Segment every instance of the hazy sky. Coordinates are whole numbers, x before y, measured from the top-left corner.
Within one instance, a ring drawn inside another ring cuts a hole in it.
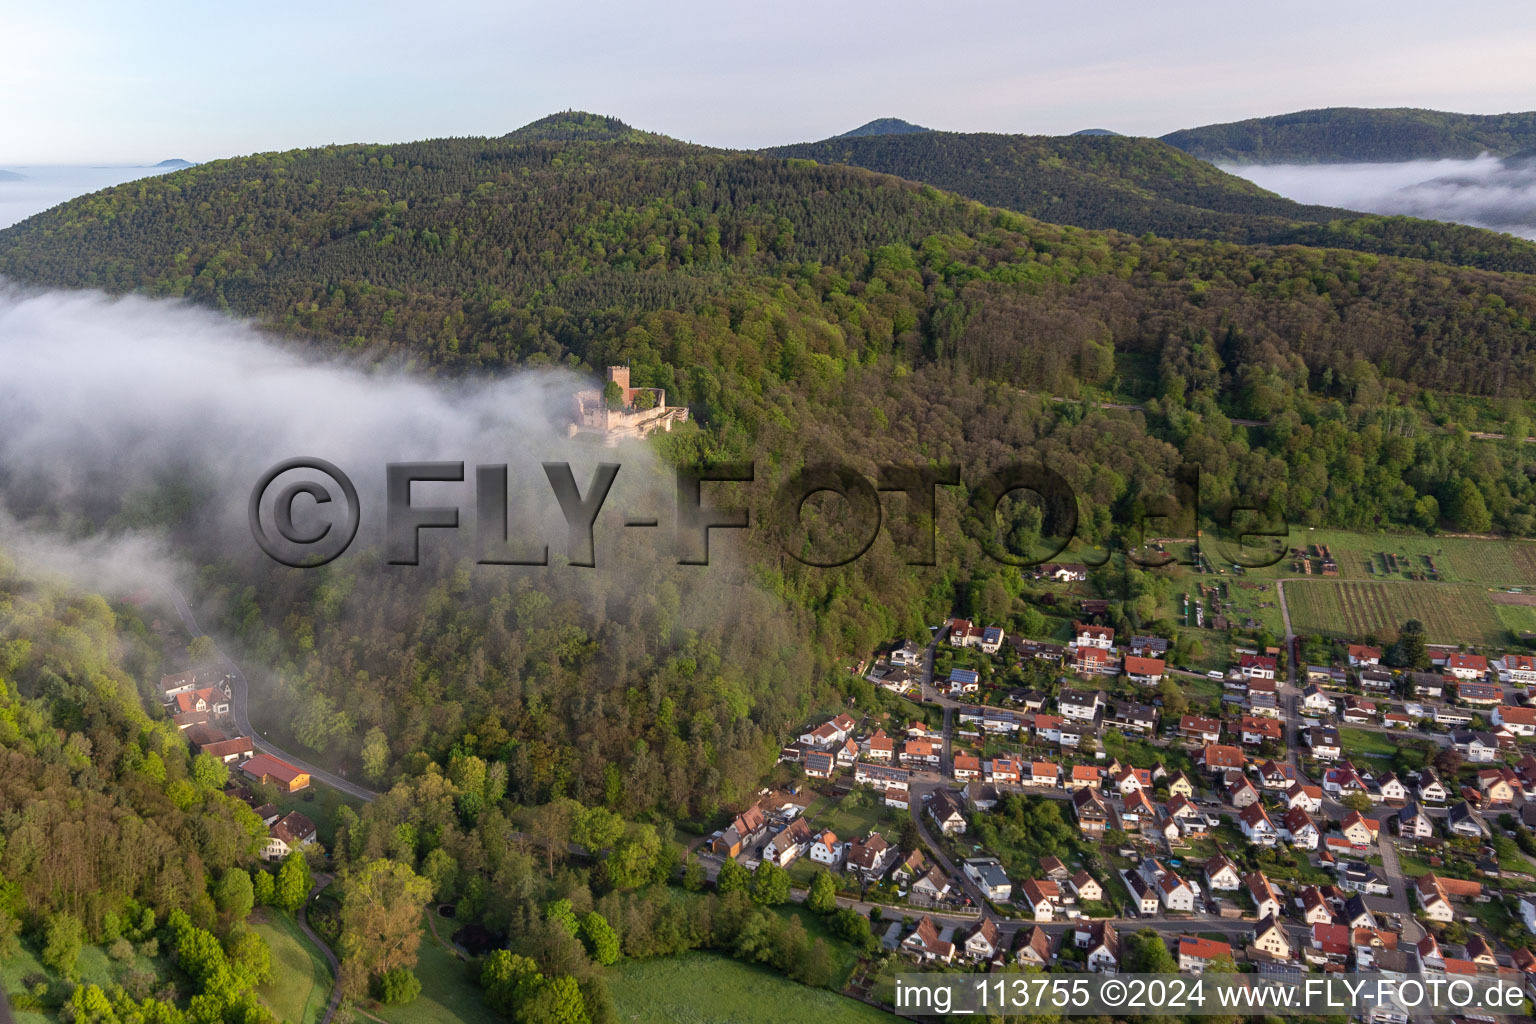
[[[1536,108],[1536,5],[1526,0],[1488,0],[1471,9],[1434,0],[1366,4],[1302,1],[1270,5],[1191,1],[1167,3],[953,2],[945,4],[833,0],[527,3],[468,0],[208,4],[171,0],[62,0],[45,4],[0,0],[0,165],[211,157],[332,142],[500,134],[554,110],[574,108],[612,114],[640,127],[710,144],[751,147],[820,138],[887,114],[947,129],[1057,133],[1098,126],[1140,134],[1325,105],[1422,106],[1482,113]]]

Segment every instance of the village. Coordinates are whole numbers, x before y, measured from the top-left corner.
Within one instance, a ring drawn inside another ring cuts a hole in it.
[[[1013,962],[1054,971],[1134,971],[1121,938],[1149,928],[1158,933],[1183,972],[1249,970],[1272,975],[1346,971],[1520,975],[1536,994],[1536,843],[1536,754],[1521,745],[1536,740],[1536,657],[1427,645],[1429,671],[1391,669],[1381,647],[1359,642],[1315,645],[1233,646],[1226,670],[1194,671],[1171,666],[1167,638],[1117,635],[1085,600],[1070,642],[1052,643],[1011,636],[998,627],[952,618],[925,641],[898,641],[859,668],[867,680],[915,711],[909,716],[851,708],[785,739],[779,782],[710,838],[702,854],[715,872],[725,859],[784,867],[801,887],[823,869],[835,875],[841,901],[869,914],[886,951],[915,962],[996,969]],[[1004,661],[1029,665],[1036,688],[997,684],[988,666]],[[1060,580],[1075,580],[1082,567],[1047,566]]]

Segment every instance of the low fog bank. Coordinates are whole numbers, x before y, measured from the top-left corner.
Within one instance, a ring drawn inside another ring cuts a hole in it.
[[[1334,206],[1378,214],[1403,215],[1460,223],[1497,230],[1536,240],[1536,155],[1500,159],[1485,155],[1476,159],[1357,164],[1225,166],[1221,169],[1248,179],[1265,188],[1301,203]]]
[[[316,455],[348,473],[361,496],[361,530],[345,560],[383,542],[385,464],[403,461],[464,461],[466,482],[415,485],[413,504],[459,506],[458,536],[422,532],[423,559],[439,544],[457,558],[474,558],[475,464],[509,464],[512,531],[535,535],[555,553],[564,551],[565,524],[540,462],[569,460],[578,488],[586,495],[597,462],[620,462],[622,469],[604,506],[600,526],[629,511],[655,515],[664,486],[656,459],[643,444],[608,450],[566,435],[571,392],[592,383],[567,372],[539,371],[444,382],[312,354],[272,341],[250,326],[181,303],[80,292],[30,292],[0,284],[0,529],[0,545],[31,561],[116,595],[142,588],[148,577],[180,576],[213,559],[262,564],[246,518],[249,495],[264,471],[285,458]],[[298,525],[319,523],[316,505],[302,497],[294,505]]]
[[[0,230],[73,198],[126,182],[159,175],[179,168],[175,167],[50,165],[45,166],[0,165]]]

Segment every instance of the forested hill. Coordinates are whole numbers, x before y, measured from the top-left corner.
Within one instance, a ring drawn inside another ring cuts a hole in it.
[[[772,155],[855,165],[934,185],[1050,222],[1179,238],[1209,238],[1244,243],[1324,245],[1527,273],[1536,272],[1536,244],[1477,228],[1409,218],[1370,216],[1335,208],[1303,205],[1281,197],[1158,140],[1110,135],[1037,136],[927,132],[920,134],[837,138],[767,150]]]
[[[460,368],[575,359],[594,365],[629,360],[641,381],[667,387],[683,401],[719,406],[750,401],[766,372],[797,384],[891,352],[904,360],[961,359],[987,377],[1055,387],[1066,328],[1021,335],[1002,321],[1081,325],[1082,342],[1163,359],[1170,330],[1244,335],[1245,373],[1280,373],[1291,389],[1368,360],[1379,374],[1424,387],[1490,395],[1536,388],[1536,281],[1336,250],[1262,248],[1101,234],[1054,226],[913,183],[847,166],[707,149],[603,124],[595,141],[525,136],[325,147],[217,161],[82,197],[0,232],[0,274],[29,283],[182,296],[263,319],[289,331]],[[1136,172],[1174,197],[1223,180],[1215,170],[1160,147],[1170,162]],[[1255,188],[1228,183],[1229,204],[1278,202]],[[1134,140],[1086,139],[1076,145],[1118,148]]]
[[[1342,107],[1319,109],[1180,130],[1161,137],[1164,141],[1204,160],[1229,163],[1298,163],[1385,162],[1424,159],[1471,158],[1485,152],[1504,157],[1536,146],[1536,112],[1473,115],[1414,108],[1375,109]]]
[[[836,138],[850,138],[886,135],[918,134],[928,132],[929,129],[898,118],[886,117],[870,121],[859,127],[841,134]]]

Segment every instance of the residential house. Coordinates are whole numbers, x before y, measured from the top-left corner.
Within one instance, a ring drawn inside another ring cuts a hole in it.
[[[1331,713],[1334,709],[1334,700],[1315,684],[1310,684],[1304,689],[1300,704],[1302,711],[1317,714],[1324,714]]]
[[[954,647],[968,647],[978,645],[983,631],[970,620],[956,618],[950,620],[947,626],[947,638],[950,645]]]
[[[1433,820],[1423,809],[1419,803],[1411,801],[1404,805],[1398,813],[1396,820],[1399,834],[1406,838],[1424,839],[1433,837],[1435,833]]]
[[[1445,679],[1441,673],[1421,672],[1415,671],[1407,674],[1408,693],[1413,697],[1438,699],[1444,696]]]
[[[804,818],[796,817],[783,829],[778,832],[764,847],[763,858],[783,868],[805,853],[813,839],[811,828]]]
[[[1162,659],[1129,655],[1124,658],[1123,667],[1125,673],[1133,683],[1144,686],[1156,686],[1160,683],[1166,672],[1166,665]]]
[[[1506,729],[1515,736],[1526,737],[1536,736],[1536,707],[1524,706],[1498,705],[1491,714],[1491,720],[1494,725]]]
[[[1379,831],[1378,823],[1357,811],[1352,811],[1342,820],[1340,829],[1341,834],[1355,846],[1369,846],[1375,842]]]
[[[984,627],[977,646],[986,654],[995,654],[1000,650],[1005,638],[1005,632],[1001,627]]]
[[[1174,773],[1170,778],[1167,785],[1167,789],[1171,797],[1184,797],[1188,799],[1193,799],[1195,791],[1194,783],[1182,769]]]
[[[1080,789],[1073,793],[1071,801],[1080,829],[1083,833],[1091,835],[1102,835],[1110,826],[1110,808],[1094,789]]]
[[[881,791],[895,790],[905,793],[909,790],[911,774],[909,770],[885,764],[873,764],[861,761],[855,765],[855,781],[860,784],[870,786]]]
[[[1067,780],[1069,788],[1075,790],[1087,788],[1094,788],[1100,785],[1101,778],[1100,769],[1090,765],[1074,765]]]
[[[1118,970],[1120,949],[1118,936],[1112,924],[1107,921],[1094,921],[1084,924],[1078,924],[1074,932],[1074,944],[1085,952],[1086,964],[1090,972],[1114,973]]]
[[[1054,787],[1059,784],[1061,771],[1059,765],[1053,762],[1039,761],[1032,761],[1028,775],[1023,781],[1028,785],[1035,787]]]
[[[823,751],[810,751],[805,754],[803,765],[805,775],[812,778],[829,778],[835,770],[835,759],[833,754]]]
[[[876,882],[884,875],[900,852],[888,843],[879,832],[871,832],[869,836],[862,840],[853,840],[847,845],[846,858],[848,868],[856,872],[866,882]]]
[[[1379,799],[1390,804],[1398,804],[1409,798],[1409,791],[1406,785],[1399,779],[1395,773],[1389,772],[1377,779],[1377,787],[1379,794]]]
[[[1486,656],[1456,652],[1448,656],[1445,665],[1445,672],[1460,681],[1470,681],[1482,679],[1488,674],[1488,664]],[[1459,687],[1458,694],[1463,700],[1468,700]]]
[[[1382,653],[1379,648],[1370,646],[1350,644],[1347,649],[1347,655],[1349,664],[1351,668],[1373,667],[1380,664]]]
[[[1292,950],[1290,941],[1275,916],[1265,916],[1256,925],[1252,944],[1259,951],[1277,959],[1285,960],[1291,958]]]
[[[953,943],[940,938],[940,931],[931,917],[925,915],[918,923],[911,934],[902,941],[902,950],[914,955],[923,961],[941,961],[947,963],[954,959],[955,951]]]
[[[1017,933],[1015,951],[1017,962],[1022,965],[1044,967],[1049,965],[1053,957],[1053,946],[1051,938],[1044,929],[1036,925],[1027,931],[1021,930]]]
[[[1064,688],[1059,692],[1057,703],[1060,714],[1066,718],[1090,722],[1095,720],[1104,703],[1103,692],[1085,693],[1070,689]]]
[[[1018,785],[1023,781],[1022,767],[1017,759],[1010,756],[999,756],[986,763],[986,777],[993,786]]]
[[[1239,815],[1239,824],[1244,835],[1252,843],[1262,846],[1274,846],[1278,837],[1278,832],[1261,804],[1253,803],[1243,809]]]
[[[1503,702],[1505,695],[1502,685],[1498,684],[1470,682],[1460,682],[1457,687],[1457,697],[1463,703],[1479,707],[1488,707],[1497,705]]]
[[[1448,798],[1448,793],[1434,769],[1427,767],[1421,771],[1417,785],[1417,792],[1420,799],[1427,803],[1444,803]]]
[[[882,729],[878,729],[875,733],[871,735],[866,745],[865,756],[872,760],[888,763],[893,759],[895,746],[894,741]]]
[[[1338,759],[1342,753],[1338,731],[1334,728],[1322,726],[1314,726],[1306,731],[1307,743],[1314,758],[1332,760]]]
[[[1113,649],[1114,643],[1115,630],[1110,627],[1084,624],[1077,621],[1074,625],[1076,644],[1079,649],[1087,647],[1108,651]]]
[[[1214,961],[1219,958],[1232,960],[1232,947],[1226,942],[1188,935],[1179,937],[1177,948],[1179,969],[1180,973],[1200,974]]]
[[[994,919],[984,916],[974,927],[964,941],[965,954],[970,959],[979,961],[990,960],[997,954],[1001,941],[1001,936]]]
[[[1496,665],[1501,678],[1505,681],[1520,686],[1529,686],[1536,685],[1536,656],[1519,654],[1506,654]]]
[[[1474,763],[1489,763],[1497,760],[1500,754],[1500,745],[1498,739],[1494,734],[1482,731],[1466,730],[1455,730],[1450,735],[1451,741],[1465,756],[1467,761]]]
[[[1080,870],[1072,876],[1069,882],[1074,894],[1079,901],[1085,903],[1095,903],[1101,901],[1104,897],[1102,886],[1085,870]]]
[[[1257,916],[1261,918],[1272,916],[1278,918],[1282,910],[1282,905],[1279,895],[1262,871],[1252,871],[1243,876],[1243,883],[1256,909]]]
[[[996,902],[1006,902],[1011,899],[1013,886],[997,857],[978,857],[965,860],[962,865],[963,873],[974,882],[987,898]]]
[[[1334,914],[1327,897],[1320,886],[1308,885],[1302,888],[1296,897],[1295,904],[1300,910],[1300,916],[1303,922],[1309,925],[1326,924],[1334,923]]]
[[[1514,772],[1506,766],[1478,771],[1478,785],[1483,797],[1483,806],[1488,807],[1508,806],[1513,802],[1515,795],[1521,791],[1520,783]]]
[[[961,693],[966,694],[979,692],[980,686],[980,678],[977,670],[956,667],[951,669],[948,678],[948,689],[951,694]]]
[[[1167,871],[1158,878],[1157,886],[1160,902],[1165,909],[1171,912],[1194,912],[1196,905],[1196,894],[1187,882],[1171,871]]]
[[[1374,724],[1378,715],[1377,705],[1373,701],[1360,697],[1351,695],[1346,698],[1342,719],[1349,724]]]
[[[810,860],[833,868],[841,864],[844,858],[847,844],[839,841],[835,833],[830,830],[824,830],[814,837],[808,848]]]
[[[1282,821],[1280,832],[1292,845],[1300,849],[1315,850],[1320,842],[1321,832],[1309,814],[1302,807],[1296,807],[1287,811]]]
[[[1481,816],[1466,800],[1449,807],[1446,819],[1447,834],[1477,839],[1490,837],[1491,831]]]
[[[1285,795],[1288,808],[1302,808],[1310,814],[1318,813],[1321,809],[1324,794],[1321,787],[1302,783],[1294,782],[1287,790]]]
[[[1393,679],[1391,672],[1385,669],[1374,668],[1362,670],[1359,674],[1360,684],[1364,689],[1378,693],[1386,693],[1392,689]]]
[[[1204,747],[1199,756],[1201,764],[1207,772],[1224,774],[1232,770],[1241,771],[1247,761],[1240,747],[1215,744],[1209,744]]]
[[[929,860],[923,848],[919,847],[911,851],[897,866],[891,873],[892,880],[899,885],[906,885],[925,876],[930,870]]]
[[[941,741],[926,739],[910,739],[904,745],[901,755],[901,759],[904,765],[920,767],[940,764],[942,745]]]
[[[956,754],[953,759],[953,776],[956,781],[964,782],[981,777],[982,771],[981,761],[977,756],[969,754]]]
[[[967,824],[963,815],[960,803],[952,792],[946,789],[937,789],[933,794],[928,804],[928,812],[938,826],[942,833],[948,835],[966,833]]]
[[[1338,865],[1338,886],[1340,890],[1368,895],[1390,895],[1390,886],[1382,875],[1369,863],[1362,861],[1350,861]]]
[[[914,897],[933,903],[941,902],[949,898],[953,887],[951,880],[936,865],[931,867],[913,882],[911,892]]]
[[[1240,810],[1259,804],[1261,798],[1258,790],[1247,777],[1237,773],[1232,773],[1229,777],[1228,785],[1226,790],[1228,802]]]
[[[1204,744],[1218,744],[1221,736],[1222,724],[1219,719],[1190,715],[1180,717],[1179,734],[1182,739],[1195,741]]]
[[[304,815],[298,812],[290,812],[271,825],[262,853],[263,858],[268,861],[279,861],[287,857],[290,852],[300,849],[315,842],[317,832],[315,824]]]
[[[1256,679],[1271,680],[1276,679],[1277,659],[1271,656],[1251,654],[1242,654],[1239,661],[1239,671],[1246,678],[1250,680]],[[1250,683],[1250,693],[1252,692]]]
[[[1108,722],[1126,733],[1144,735],[1151,734],[1156,732],[1160,715],[1157,709],[1150,705],[1128,701],[1118,701],[1113,705],[1114,710]]]
[[[1208,859],[1204,867],[1204,874],[1208,887],[1214,891],[1235,891],[1242,887],[1242,878],[1234,865],[1224,854],[1218,853]]]
[[[1283,737],[1283,725],[1276,719],[1253,715],[1245,715],[1240,718],[1236,732],[1244,745],[1254,746],[1269,742],[1280,742]]]
[[[1022,884],[1022,902],[1033,914],[1036,921],[1048,922],[1053,920],[1055,913],[1061,902],[1060,884],[1052,880],[1030,879]]]

